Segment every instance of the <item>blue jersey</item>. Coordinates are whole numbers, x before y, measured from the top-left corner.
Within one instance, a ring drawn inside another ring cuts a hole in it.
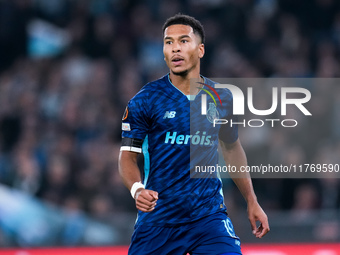
[[[212,123],[214,118],[227,119],[232,119],[232,93],[226,89],[216,89],[222,102],[216,104],[211,97],[207,96],[207,111],[206,115],[201,115],[201,95],[206,94],[210,87],[214,87],[214,82],[205,78],[205,86],[192,101],[172,84],[168,75],[161,78],[145,85],[129,102],[124,115],[122,125],[122,133],[123,141],[121,150],[135,151],[144,155],[144,178],[143,183],[147,189],[153,190],[159,193],[157,204],[154,210],[148,213],[138,211],[137,225],[164,226],[172,226],[194,221],[219,211],[227,211],[223,200],[222,183],[219,178],[191,178],[195,172],[194,166],[215,166],[218,162],[218,139],[230,144],[238,139],[238,131],[236,126],[224,125],[218,125],[214,127]],[[197,177],[207,177],[199,175]]]

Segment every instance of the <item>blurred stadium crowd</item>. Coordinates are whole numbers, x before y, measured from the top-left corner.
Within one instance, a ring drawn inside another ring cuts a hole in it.
[[[121,118],[128,100],[147,82],[156,79],[168,72],[163,59],[161,27],[167,17],[180,12],[192,15],[202,22],[206,31],[206,54],[202,62],[202,74],[208,77],[280,77],[335,78],[340,76],[340,2],[335,0],[212,0],[164,0],[128,0],[14,0],[0,2],[0,183],[23,191],[48,203],[60,206],[64,210],[83,211],[95,219],[112,224],[119,221],[118,215],[135,212],[134,203],[128,191],[123,185],[118,174],[117,161],[120,146]],[[276,164],[339,163],[340,147],[340,86],[310,86],[313,98],[310,105],[313,118],[301,120],[301,124],[297,129],[270,128],[256,129],[242,128],[239,133],[251,165],[266,162]],[[259,200],[266,210],[286,210],[304,217],[312,210],[323,209],[340,209],[340,187],[338,178],[324,179],[255,179],[254,184]],[[28,47],[31,39],[28,30],[28,24],[37,19],[43,20],[64,30],[68,34],[69,44],[56,56],[37,56]],[[228,207],[235,212],[245,207],[244,202],[227,179],[225,191]]]

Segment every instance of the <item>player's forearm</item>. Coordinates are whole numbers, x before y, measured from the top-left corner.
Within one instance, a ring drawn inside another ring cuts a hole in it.
[[[239,140],[232,144],[226,144],[221,141],[221,146],[224,158],[228,165],[236,166],[237,172],[233,173],[229,173],[230,177],[231,177],[245,199],[248,203],[257,202],[257,200],[249,173],[240,171],[241,167],[247,166],[247,160],[246,155]]]
[[[257,198],[254,191],[251,179],[250,177],[240,178],[239,176],[235,177],[236,178],[231,177],[240,191],[243,196],[249,205],[249,203],[252,203],[257,202]]]
[[[119,157],[119,172],[126,187],[127,187],[130,191],[132,186],[135,182],[139,182],[141,181],[141,177],[139,169],[137,163],[137,153],[128,151],[121,151]]]

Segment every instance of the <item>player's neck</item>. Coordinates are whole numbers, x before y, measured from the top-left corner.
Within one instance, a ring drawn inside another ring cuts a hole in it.
[[[190,91],[190,80],[193,79],[202,79],[199,73],[200,72],[194,73],[189,73],[186,75],[177,75],[171,72],[170,71],[169,77],[173,85],[176,87],[186,95],[190,95],[193,91]],[[198,90],[197,91],[197,92],[193,94],[197,94]]]

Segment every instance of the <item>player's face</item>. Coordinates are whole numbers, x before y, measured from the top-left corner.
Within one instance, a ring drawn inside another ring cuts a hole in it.
[[[187,74],[194,69],[197,68],[199,69],[199,64],[200,58],[202,58],[204,54],[204,46],[201,42],[200,37],[193,32],[193,28],[189,26],[180,24],[178,25],[172,25],[166,28],[164,32],[164,38],[163,51],[166,63],[169,68],[171,72],[177,75],[183,75]]]

